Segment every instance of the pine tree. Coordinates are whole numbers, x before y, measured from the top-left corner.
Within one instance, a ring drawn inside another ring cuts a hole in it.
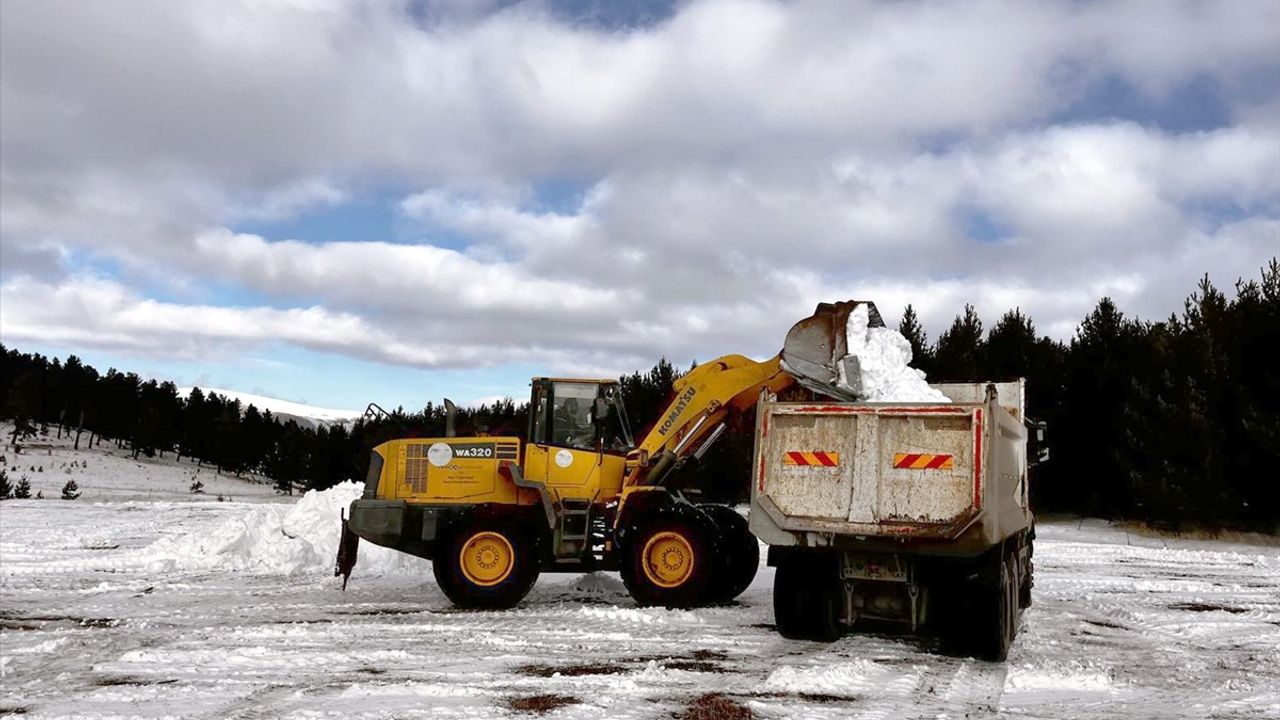
[[[14,489],[13,494],[14,498],[19,499],[31,499],[30,484],[27,478],[24,475],[19,481]]]
[[[62,499],[67,500],[76,500],[82,494],[77,484],[74,480],[69,480],[62,489]]]
[[[1020,377],[1025,377],[1033,370],[1032,363],[1037,350],[1037,339],[1034,327],[1030,319],[1016,308],[1004,314],[992,329],[987,338],[983,365],[988,374],[988,379],[1001,380],[1009,380]]]
[[[934,355],[934,380],[942,382],[979,382],[985,380],[982,364],[984,350],[983,327],[975,309],[972,305],[966,304],[963,315],[955,318],[950,328],[940,335]]]
[[[912,351],[912,366],[929,374],[933,371],[933,350],[929,344],[927,336],[912,305],[908,304],[904,311],[903,316],[897,331],[910,343]]]
[[[7,471],[0,467],[0,500],[9,499],[13,494],[13,487],[7,475]]]

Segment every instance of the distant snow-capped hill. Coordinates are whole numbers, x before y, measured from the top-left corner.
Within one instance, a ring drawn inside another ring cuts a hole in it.
[[[300,426],[313,428],[322,425],[342,425],[350,423],[362,416],[364,411],[352,410],[327,409],[256,394],[215,388],[200,388],[206,395],[211,393],[220,395],[231,400],[238,400],[244,409],[253,404],[259,411],[269,411],[280,421],[295,420]],[[193,388],[180,388],[179,393],[184,397],[188,396]]]

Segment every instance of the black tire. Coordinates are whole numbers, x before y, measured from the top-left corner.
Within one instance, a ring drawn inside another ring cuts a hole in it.
[[[998,555],[992,562],[997,566],[991,569],[988,584],[980,590],[975,607],[973,646],[973,653],[978,658],[994,662],[1004,662],[1016,633],[1017,603],[1017,578],[1015,561],[1011,554],[998,551]]]
[[[840,618],[842,614],[843,592],[834,564],[826,558],[813,558],[798,554],[790,554],[779,557],[774,580],[773,601],[776,628],[782,636],[791,639],[830,642],[840,638],[845,633]]]
[[[710,602],[728,602],[742,594],[755,578],[758,570],[760,557],[759,544],[750,531],[746,519],[729,507],[716,505],[699,506],[712,520],[716,529],[715,545],[718,551],[713,560],[714,565],[706,596]]]
[[[539,569],[532,541],[517,525],[499,521],[476,521],[449,532],[433,562],[433,571],[439,587],[455,606],[466,609],[507,609],[513,607],[525,597],[538,577]],[[472,558],[470,565],[480,564],[479,571],[469,570],[463,559],[464,550]],[[501,555],[510,551],[510,563],[503,574]],[[488,575],[496,563],[497,578]],[[495,555],[500,558],[491,562],[487,558]]]
[[[1034,563],[1032,559],[1034,554],[1034,542],[1033,537],[1027,541],[1027,558],[1023,569],[1021,582],[1019,588],[1019,593],[1018,604],[1020,609],[1024,609],[1030,607],[1033,601],[1032,593],[1032,589],[1034,585]]]
[[[649,522],[630,534],[620,569],[623,582],[634,599],[642,606],[662,606],[670,608],[691,608],[706,604],[708,587],[713,571],[707,528],[704,523],[695,518],[670,515]]]

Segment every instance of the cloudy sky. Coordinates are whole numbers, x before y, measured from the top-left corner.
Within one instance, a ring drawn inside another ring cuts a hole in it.
[[[990,322],[1013,305],[1032,315],[1040,331],[1065,340],[1100,296],[1111,295],[1127,313],[1153,319],[1171,314],[1205,271],[1224,287],[1280,254],[1280,4],[1272,0],[1110,2],[862,1],[728,2],[374,2],[347,0],[65,2],[5,0],[0,7],[0,337],[6,345],[176,380],[340,407],[525,395],[532,374],[616,375],[668,357],[680,363],[736,352],[764,358],[776,352],[788,327],[822,299],[873,298],[892,322],[913,302],[934,337],[968,301]]]

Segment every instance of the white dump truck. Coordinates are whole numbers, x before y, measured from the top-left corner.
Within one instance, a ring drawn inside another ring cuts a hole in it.
[[[863,621],[903,623],[912,630],[932,627],[952,651],[1002,661],[1015,635],[1019,611],[1031,603],[1034,520],[1028,501],[1028,435],[1041,429],[1026,425],[1024,381],[1002,383],[933,384],[951,403],[783,402],[766,393],[758,407],[749,529],[769,546],[768,563],[776,568],[773,601],[778,632],[788,637],[831,641]]]

